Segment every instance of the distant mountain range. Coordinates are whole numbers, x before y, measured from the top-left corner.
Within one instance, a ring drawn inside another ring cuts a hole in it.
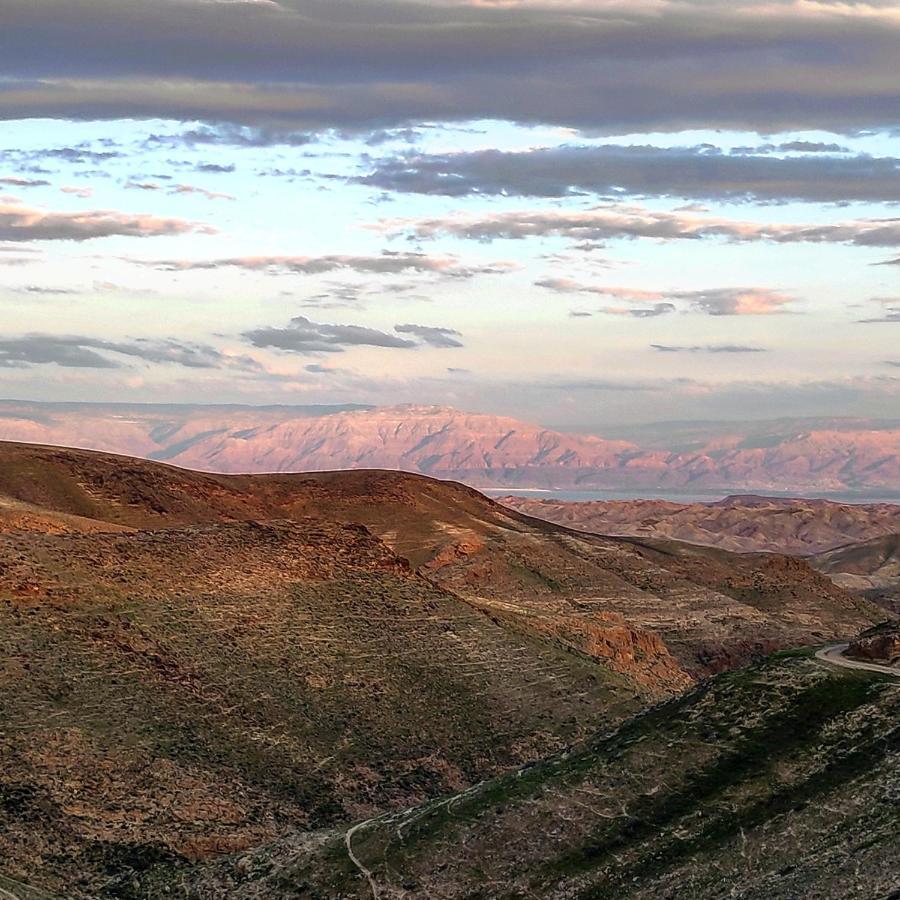
[[[202,470],[226,473],[290,472],[364,468],[400,469],[463,482],[483,488],[579,490],[811,492],[867,492],[900,497],[900,423],[854,419],[783,420],[749,423],[677,423],[638,427],[601,436],[557,431],[506,417],[463,412],[440,406],[345,407],[58,404],[0,401],[0,439],[46,443],[125,453]]]

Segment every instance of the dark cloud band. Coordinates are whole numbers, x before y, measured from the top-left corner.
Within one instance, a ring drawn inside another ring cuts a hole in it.
[[[432,2],[428,0],[283,0],[276,2],[201,2],[197,0],[5,0],[0,38],[0,115],[9,118],[52,116],[68,118],[154,117],[232,122],[285,131],[334,127],[378,129],[407,122],[487,118],[564,124],[611,133],[713,127],[775,131],[817,128],[841,131],[892,126],[900,121],[900,97],[894,88],[900,23],[891,5],[770,2],[762,5],[746,0],[625,0],[600,4]]]
[[[900,201],[900,159],[861,156],[833,157],[822,154],[841,149],[836,146],[794,142],[781,146],[791,150],[821,146],[812,156],[727,155],[707,147],[665,149],[645,146],[588,146],[547,148],[518,152],[493,150],[439,155],[408,154],[376,161],[371,172],[355,181],[385,190],[449,196],[495,195],[563,197],[576,193],[654,195],[709,200],[743,200],[772,201],[795,200],[822,202],[861,201]]]

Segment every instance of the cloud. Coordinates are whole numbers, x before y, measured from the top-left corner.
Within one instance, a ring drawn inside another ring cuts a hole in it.
[[[0,368],[21,368],[52,363],[67,368],[115,369],[124,367],[120,357],[151,363],[178,365],[193,369],[227,368],[248,371],[258,371],[262,368],[252,358],[226,354],[210,346],[172,339],[117,341],[81,336],[63,336],[36,333],[18,337],[0,337]]]
[[[124,184],[124,189],[147,191],[158,191],[163,189],[162,185],[158,184],[154,182],[130,180]]]
[[[479,214],[456,214],[443,217],[383,219],[375,227],[389,234],[410,233],[421,240],[447,236],[488,242],[498,239],[516,239],[557,236],[580,242],[644,238],[664,240],[695,240],[717,238],[732,242],[815,243],[837,243],[871,247],[900,247],[900,219],[861,219],[829,224],[790,224],[743,221],[698,213],[661,211],[632,205],[606,204],[583,210],[541,209]]]
[[[349,346],[369,346],[398,349],[412,349],[417,346],[416,342],[364,326],[316,323],[303,316],[291,318],[289,327],[263,327],[244,332],[243,337],[256,347],[276,349],[295,353],[342,352]]]
[[[132,260],[138,264],[148,266],[164,271],[206,270],[232,267],[276,275],[293,274],[317,274],[345,270],[376,274],[429,273],[448,278],[466,278],[481,274],[500,274],[516,268],[515,264],[503,261],[480,264],[463,264],[456,256],[433,256],[417,252],[385,251],[379,255],[369,256],[332,254],[319,256],[256,256],[236,257],[207,260],[164,260],[152,261]]]
[[[459,348],[463,346],[460,332],[450,328],[409,324],[396,325],[393,334],[364,326],[320,323],[312,321],[303,315],[291,319],[287,327],[262,327],[245,332],[242,336],[254,346],[304,354],[342,352],[349,346],[370,346],[394,349],[413,349],[424,346],[440,348]],[[397,336],[410,335],[413,339]]]
[[[18,293],[34,295],[46,295],[50,296],[57,295],[71,295],[80,293],[77,289],[67,288],[50,287],[35,285],[28,285],[18,288],[13,288],[14,292]]]
[[[656,351],[668,353],[687,353],[738,354],[766,352],[766,348],[742,345],[723,344],[719,345],[666,345],[653,343],[649,346]]]
[[[0,45],[0,113],[9,118],[51,116],[70,119],[137,117],[226,122],[287,133],[332,128],[384,129],[418,121],[493,119],[554,123],[617,134],[702,127],[774,132],[817,128],[845,132],[891,125],[900,120],[900,98],[894,89],[900,17],[893,3],[765,2],[758,0],[680,0],[526,3],[328,0],[285,0],[281,3],[143,2],[136,0],[5,0]]]
[[[295,147],[306,145],[316,140],[315,135],[304,133],[294,133],[260,127],[243,127],[229,123],[222,123],[209,126],[205,125],[172,134],[151,134],[144,142],[145,147],[152,148],[161,146],[172,147],[186,146],[192,148],[198,146],[227,146],[251,148],[280,145]]]
[[[632,381],[597,378],[569,379],[549,379],[543,382],[532,382],[533,387],[557,391],[580,392],[654,392],[666,389],[668,383],[648,381]]]
[[[60,240],[81,241],[112,236],[150,237],[194,233],[211,234],[214,230],[206,225],[181,219],[101,210],[72,213],[47,211],[14,203],[0,201],[0,241],[33,241]]]
[[[124,184],[124,189],[137,190],[149,192],[164,191],[170,195],[183,195],[196,194],[211,200],[220,199],[232,201],[236,200],[235,196],[225,193],[212,191],[198,186],[184,183],[178,183],[170,185],[164,185],[151,181],[139,181],[131,179]]]
[[[635,289],[625,287],[598,285],[587,285],[570,278],[560,277],[551,277],[536,281],[535,285],[559,293],[569,293],[592,294],[619,299],[634,301],[658,300],[663,298],[664,294],[658,291]]]
[[[652,318],[676,312],[676,306],[668,302],[660,302],[647,307],[602,307],[597,310],[598,313],[614,315],[629,316],[635,318]]]
[[[712,289],[655,291],[616,286],[598,285],[587,285],[570,278],[545,278],[534,283],[556,293],[595,295],[635,303],[656,301],[654,308],[635,311],[629,308],[607,307],[600,311],[642,316],[662,314],[676,310],[676,303],[684,303],[689,310],[715,316],[738,315],[768,315],[786,312],[785,307],[795,300],[792,296],[775,290],[757,287],[732,287]]]
[[[188,184],[176,184],[170,188],[169,193],[178,195],[191,194],[197,194],[211,200],[221,199],[233,201],[237,198],[229,194],[211,191],[195,186]]]
[[[44,180],[10,176],[0,178],[0,184],[15,187],[23,188],[49,186],[51,182]]]
[[[900,306],[892,308],[887,308],[883,316],[867,318],[858,320],[859,323],[867,324],[884,323],[900,323]]]
[[[413,324],[395,325],[395,331],[402,334],[412,334],[423,342],[432,346],[440,348],[459,348],[465,346],[457,338],[462,336],[460,332],[451,328],[426,326]]]
[[[706,147],[661,148],[650,146],[566,146],[508,152],[492,149],[463,153],[434,154],[406,154],[374,161],[371,173],[352,180],[379,189],[456,197],[474,195],[564,197],[575,193],[653,195],[709,200],[806,201],[900,201],[900,159],[863,156],[832,158],[821,154],[840,150],[839,146],[797,141],[781,145],[778,150],[817,152],[819,156],[782,158],[764,155],[730,156]]]
[[[304,370],[310,374],[331,375],[353,374],[349,370],[315,363],[304,366]]]
[[[325,309],[341,308],[360,309],[364,307],[364,298],[369,293],[370,289],[363,285],[351,284],[331,284],[326,291],[313,295],[302,300],[299,305],[306,308]]]
[[[822,153],[850,153],[849,149],[836,143],[814,142],[803,140],[795,140],[779,144],[775,149],[781,152]]]
[[[64,186],[59,189],[63,193],[73,195],[83,199],[90,198],[93,194],[93,190],[91,187],[83,186]]]
[[[201,163],[194,167],[197,172],[216,174],[230,174],[236,171],[236,167],[234,164],[228,164],[224,165],[215,163]]]
[[[702,291],[685,291],[670,295],[688,301],[693,309],[714,316],[747,315],[768,315],[786,312],[784,307],[792,302],[792,297],[773,290],[758,288],[724,288]]]
[[[859,323],[866,324],[889,323],[900,322],[900,297],[883,296],[885,297],[874,297],[871,302],[879,304],[883,307],[883,312],[873,316],[857,320]]]

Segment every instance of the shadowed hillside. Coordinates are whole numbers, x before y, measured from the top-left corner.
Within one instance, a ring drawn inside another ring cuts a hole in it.
[[[819,570],[827,574],[839,585],[846,590],[858,594],[882,605],[900,616],[900,534],[888,534],[866,541],[846,545],[812,557],[809,562]]]
[[[531,767],[419,807],[365,821],[346,831],[300,836],[227,861],[215,868],[188,872],[179,886],[166,871],[146,879],[140,896],[340,899],[454,898],[572,900],[675,898],[682,900],[833,898],[894,898],[898,887],[900,808],[895,799],[900,780],[900,689],[891,677],[829,669],[802,655],[770,659],[758,667],[717,677],[677,699],[630,720],[617,731]]]

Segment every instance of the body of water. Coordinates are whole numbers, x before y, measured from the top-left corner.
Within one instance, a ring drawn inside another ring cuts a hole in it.
[[[660,491],[649,488],[642,490],[623,490],[585,491],[509,488],[477,488],[490,497],[514,496],[535,499],[551,499],[572,502],[656,499],[679,503],[713,503],[737,494],[745,494],[786,499],[794,498],[831,500],[836,502],[865,504],[880,503],[900,504],[900,492],[890,493],[853,493],[799,492],[791,493],[755,491],[718,491],[681,493]]]

